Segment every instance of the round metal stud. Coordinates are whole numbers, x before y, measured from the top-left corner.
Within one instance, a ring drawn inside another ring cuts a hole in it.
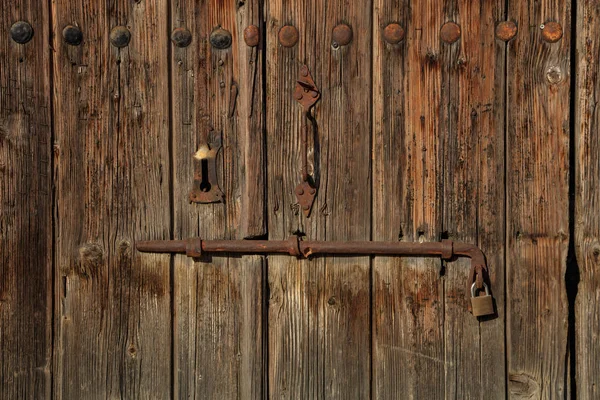
[[[255,47],[259,44],[260,36],[258,27],[254,25],[249,25],[251,26],[246,27],[243,34],[245,42],[249,47]]]
[[[352,41],[353,35],[352,30],[350,26],[346,24],[340,24],[333,28],[332,35],[332,46],[335,48],[342,46],[348,45]]]
[[[126,26],[115,26],[111,31],[109,37],[111,44],[117,48],[121,48],[126,47],[129,43],[131,39],[131,34],[129,30]]]
[[[282,46],[287,47],[291,47],[295,46],[298,41],[299,35],[298,30],[294,26],[288,25],[284,25],[280,30],[278,34],[279,41]]]
[[[211,34],[209,40],[211,44],[214,48],[222,50],[226,49],[230,47],[232,43],[232,38],[231,33],[227,30],[217,27],[219,28],[214,29]]]
[[[383,37],[386,42],[390,44],[395,44],[399,43],[403,40],[405,36],[405,32],[403,28],[397,23],[390,23],[384,28],[383,33]]]
[[[81,44],[83,40],[83,34],[80,28],[76,26],[72,25],[68,25],[63,29],[62,34],[64,42],[72,46],[77,46]]]
[[[453,22],[446,22],[442,27],[440,31],[440,36],[441,40],[449,44],[453,44],[460,38],[461,34],[461,29],[459,25]]]
[[[28,22],[24,21],[18,21],[13,24],[10,29],[11,38],[17,43],[24,44],[30,41],[33,37],[34,32],[32,26]]]
[[[192,40],[192,34],[188,29],[181,27],[174,29],[171,35],[171,40],[174,45],[181,48],[186,47],[190,44]]]
[[[507,42],[511,40],[516,36],[518,29],[516,24],[512,21],[501,21],[496,27],[495,34],[497,39]]]
[[[561,24],[552,21],[544,24],[540,26],[542,33],[542,39],[549,43],[556,43],[562,38],[563,34],[563,30]]]

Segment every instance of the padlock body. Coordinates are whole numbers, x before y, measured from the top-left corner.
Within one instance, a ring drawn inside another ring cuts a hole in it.
[[[483,296],[471,297],[472,311],[473,315],[477,317],[481,316],[490,315],[494,314],[493,299],[491,295],[487,295]]]

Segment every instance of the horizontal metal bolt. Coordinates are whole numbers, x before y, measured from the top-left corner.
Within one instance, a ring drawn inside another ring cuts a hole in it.
[[[83,34],[80,28],[76,26],[72,25],[68,25],[63,29],[62,34],[64,42],[68,44],[73,46],[77,46],[81,44],[83,40]]]
[[[171,40],[173,44],[177,47],[183,48],[188,46],[192,41],[192,34],[188,29],[181,27],[174,29],[171,35]]]
[[[453,22],[446,22],[442,27],[440,31],[440,36],[441,40],[449,44],[453,44],[460,38],[461,34],[461,29],[459,25]]]
[[[222,50],[226,49],[230,47],[232,43],[232,37],[229,31],[219,27],[212,31],[209,40],[211,44],[214,48]]]
[[[281,45],[289,48],[295,46],[298,41],[299,37],[298,30],[294,26],[290,25],[284,25],[280,30],[278,34],[278,38]]]
[[[563,34],[563,30],[561,24],[552,21],[541,25],[540,28],[542,31],[542,38],[545,42],[552,43],[556,43],[562,38]]]
[[[34,32],[32,26],[28,22],[24,21],[18,21],[13,24],[10,29],[10,33],[11,37],[15,42],[20,44],[24,44],[30,41],[33,37]]]
[[[386,42],[390,44],[395,44],[399,43],[403,40],[405,36],[405,32],[403,28],[397,23],[390,23],[384,28],[383,33],[383,37]]]
[[[350,26],[346,24],[340,24],[333,28],[332,35],[332,46],[335,48],[342,46],[348,45],[352,41],[353,35],[352,30]]]
[[[259,28],[255,25],[251,25],[247,27],[246,27],[244,31],[244,40],[246,44],[250,47],[256,47],[259,43],[260,37]]]
[[[109,37],[111,44],[117,48],[121,48],[126,47],[129,43],[131,39],[131,34],[129,30],[126,26],[115,26],[111,31]]]
[[[516,24],[512,21],[501,21],[496,27],[495,34],[497,39],[507,42],[511,40],[516,36],[518,29]]]

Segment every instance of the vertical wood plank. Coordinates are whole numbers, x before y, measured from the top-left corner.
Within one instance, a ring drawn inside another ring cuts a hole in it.
[[[539,1],[510,1],[508,17],[515,20],[519,27],[518,39],[509,43],[507,81],[508,92],[507,173],[506,177],[507,193],[507,349],[509,395],[515,398],[563,398],[568,390],[566,364],[568,307],[564,280],[569,237],[568,214],[569,128],[569,107],[570,0],[543,0]],[[543,41],[544,29],[549,22],[558,22],[562,27],[563,37],[555,43]]]
[[[189,46],[182,48],[172,47],[174,192],[175,238],[199,236],[205,239],[237,239],[265,236],[264,209],[264,157],[262,69],[263,45],[249,47],[242,38],[246,26],[255,25],[262,29],[262,2],[258,0],[225,2],[213,0],[199,3],[189,0],[174,0],[172,4],[172,29],[185,28],[191,31],[193,40]],[[175,328],[175,398],[257,399],[263,398],[262,371],[263,359],[262,332],[264,257],[248,256],[240,258],[214,257],[197,262],[179,254],[175,259],[174,286]],[[214,204],[189,204],[188,195],[192,188],[194,175],[193,154],[214,136],[222,136],[223,147],[218,159],[219,185],[225,195],[225,202]],[[211,46],[209,39],[212,32],[219,27],[229,31],[232,37],[232,47],[220,50]]]
[[[76,2],[58,0],[52,3],[53,27],[55,115],[56,119],[55,172],[57,185],[56,228],[56,314],[54,398],[169,398],[171,394],[171,332],[169,255],[142,254],[135,251],[135,239],[166,239],[170,238],[169,152],[168,62],[167,2],[154,0],[101,2]],[[109,43],[109,31],[117,25],[126,25],[132,34],[129,46],[119,49]],[[63,42],[61,32],[67,23],[81,27],[85,39],[80,46],[69,46]]]
[[[485,252],[498,317],[476,319],[467,311],[471,295],[464,292],[470,266],[470,260],[462,259],[447,263],[444,286],[444,331],[446,370],[446,397],[451,398],[505,398],[505,354],[504,291],[505,191],[504,182],[505,56],[506,44],[495,38],[495,22],[504,20],[504,1],[488,1],[457,0],[448,2],[445,12],[445,20],[461,26],[461,38],[453,44],[442,43],[442,59],[443,72],[440,144],[442,148],[438,163],[443,182],[443,235],[453,240],[477,244]]]
[[[267,4],[267,87],[268,205],[269,239],[284,239],[296,233],[303,233],[312,240],[365,240],[370,238],[370,212],[371,192],[370,171],[371,87],[371,2],[329,1],[326,8],[317,2],[303,1],[291,3],[279,0],[269,0]],[[285,256],[269,257],[269,395],[274,398],[368,398],[370,393],[370,290],[369,257],[323,258],[301,261]],[[300,105],[292,96],[302,63],[307,65],[322,95],[314,110],[319,132],[309,137],[311,169],[319,183],[319,190],[311,217],[306,219],[298,206],[294,191],[301,178],[301,129],[306,122]],[[344,46],[332,47],[332,30],[339,23],[347,23],[353,30],[353,42]],[[288,23],[299,30],[299,41],[293,48],[282,47],[278,40],[279,30]]]
[[[374,46],[373,63],[373,240],[438,241],[441,221],[441,174],[438,163],[439,151],[442,70],[440,60],[439,28],[443,21],[443,2],[397,2],[378,0],[375,4],[373,39]],[[374,261],[373,280],[373,397],[377,399],[400,398],[443,398],[445,377],[443,282],[439,278],[440,260],[428,258],[398,258],[376,257]],[[396,44],[388,44],[384,39],[384,31],[389,23],[398,23],[405,31],[405,40]]]
[[[49,15],[46,2],[21,0],[17,1],[0,1],[0,120],[0,399],[45,398],[50,397],[52,289],[52,206],[50,68],[48,45]],[[31,41],[25,44],[18,44],[11,39],[10,30],[14,22],[25,20],[33,27],[34,35]]]
[[[600,367],[597,362],[600,357],[600,342],[597,337],[600,330],[600,210],[599,200],[600,167],[599,163],[600,145],[599,117],[596,107],[597,97],[600,92],[600,81],[598,77],[600,70],[600,48],[597,38],[600,33],[600,9],[598,1],[578,1],[577,6],[577,24],[576,33],[577,57],[576,64],[577,78],[575,92],[575,140],[572,144],[575,148],[576,173],[574,234],[576,255],[580,274],[575,309],[575,333],[576,393],[580,399],[592,399],[600,397]]]

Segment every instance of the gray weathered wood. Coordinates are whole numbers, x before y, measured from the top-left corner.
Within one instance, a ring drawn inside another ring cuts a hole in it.
[[[175,238],[199,236],[206,239],[237,239],[265,236],[264,209],[264,162],[262,72],[263,46],[251,48],[244,43],[243,31],[250,24],[262,26],[261,1],[236,2],[176,0],[172,2],[172,28],[188,28],[192,33],[192,43],[186,48],[172,47],[172,81],[174,184]],[[175,259],[174,282],[175,398],[258,399],[263,397],[263,336],[262,332],[264,257],[248,256],[240,258],[215,257],[197,262],[179,254]],[[194,176],[193,155],[213,135],[221,135],[223,144],[218,164],[219,187],[225,192],[225,204],[189,204],[188,199]],[[232,34],[232,46],[224,50],[214,49],[209,42],[210,33],[219,26]]]
[[[169,255],[140,254],[134,250],[135,241],[139,239],[168,239],[170,235],[170,196],[168,74],[167,1],[76,2],[60,0],[52,2],[55,117],[56,235],[54,381],[54,397],[67,399],[86,398],[171,398],[171,312]],[[109,29],[118,25],[127,25],[131,32],[131,44],[121,49],[111,46],[108,40]],[[65,45],[60,34],[66,24],[80,25],[84,33],[84,44],[76,47]]]
[[[52,202],[50,69],[48,46],[49,16],[47,2],[23,0],[13,1],[0,1],[0,270],[0,399],[48,398],[51,386],[52,248]],[[27,44],[18,44],[9,37],[11,25],[20,20],[28,21],[34,29],[33,39]]]
[[[570,2],[565,0],[544,0],[540,1],[509,1],[508,18],[515,20],[519,27],[518,38],[508,44],[507,97],[507,161],[506,174],[507,196],[507,277],[506,290],[508,386],[509,396],[516,398],[562,399],[568,391],[568,373],[566,366],[568,306],[564,281],[569,238],[568,208],[569,134],[569,94]],[[550,21],[562,24],[564,35],[557,43],[547,43],[542,38],[542,25]]]

